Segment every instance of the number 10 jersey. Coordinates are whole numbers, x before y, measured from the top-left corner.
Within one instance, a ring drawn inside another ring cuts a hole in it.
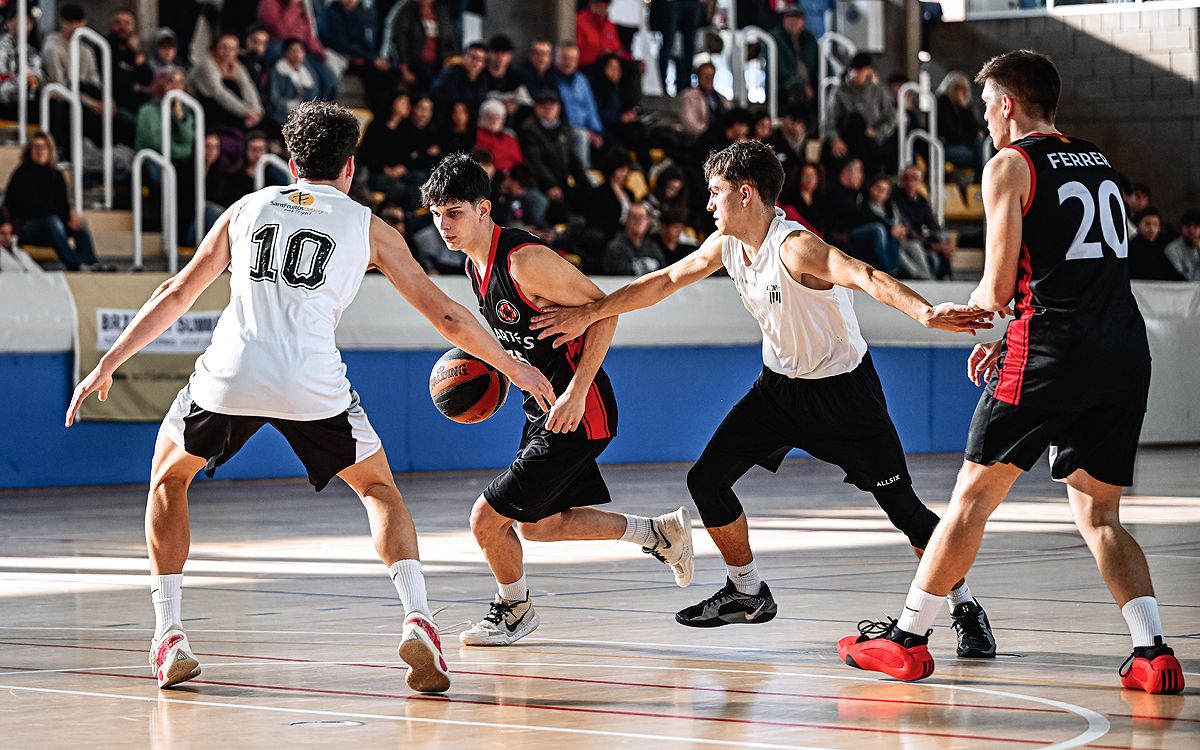
[[[231,256],[230,301],[216,326],[211,344],[199,358],[189,385],[194,403],[215,413],[308,421],[328,418],[345,411],[351,404],[350,386],[334,335],[342,313],[357,294],[370,260],[370,210],[330,185],[298,183],[288,187],[271,187],[249,194],[235,204],[228,228]]]
[[[1008,146],[1023,156],[1030,170],[1030,193],[1023,208],[1022,237],[1015,300],[1015,319],[1008,325],[999,365],[987,391],[1002,402],[1055,410],[1076,410],[1104,403],[1135,411],[1145,411],[1150,372],[1150,358],[1145,325],[1130,286],[1127,257],[1129,240],[1125,210],[1116,171],[1093,143],[1059,134],[1032,134]]]

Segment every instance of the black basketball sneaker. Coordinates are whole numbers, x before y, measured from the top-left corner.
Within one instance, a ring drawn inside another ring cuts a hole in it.
[[[738,591],[731,580],[727,578],[726,585],[715,594],[695,605],[686,608],[676,613],[675,618],[678,623],[690,627],[704,628],[717,627],[732,624],[755,624],[768,622],[776,616],[778,608],[767,584],[763,582],[758,594],[754,595],[743,594]]]
[[[957,636],[957,656],[965,658],[994,658],[996,654],[996,644],[986,613],[978,602],[974,600],[957,605],[952,612],[952,624]]]

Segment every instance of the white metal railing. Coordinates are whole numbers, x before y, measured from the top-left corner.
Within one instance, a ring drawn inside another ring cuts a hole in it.
[[[39,123],[42,131],[49,133],[51,128],[50,117],[50,99],[56,95],[69,103],[73,101],[76,97],[69,88],[62,84],[56,83],[48,83],[41,89],[39,104]],[[71,117],[74,118],[74,106],[71,110]],[[57,153],[53,156],[57,159]]]
[[[113,205],[112,88],[112,57],[111,48],[106,38],[90,28],[85,26],[76,30],[69,43],[71,89],[74,96],[72,100],[73,115],[71,124],[72,160],[76,211],[83,211],[83,133],[82,101],[81,92],[81,45],[84,39],[95,44],[101,51],[102,63],[101,69],[102,95],[102,150],[104,185],[104,209],[111,209]]]
[[[143,267],[143,221],[142,170],[144,162],[148,160],[158,165],[162,171],[161,181],[162,241],[162,249],[167,258],[169,272],[173,274],[178,271],[178,233],[176,205],[177,201],[177,177],[174,165],[170,159],[151,149],[142,149],[135,155],[132,166],[132,209],[134,248],[133,268],[139,270]],[[197,219],[198,227],[203,220],[203,213]]]
[[[819,137],[824,140],[832,128],[832,111],[833,99],[844,72],[844,66],[833,53],[835,46],[840,48],[847,57],[851,57],[857,53],[857,47],[851,39],[837,32],[827,31],[819,40],[818,74],[817,78],[818,82],[817,90],[819,118]]]
[[[18,144],[24,146],[27,139],[28,107],[28,77],[29,73],[28,56],[28,0],[18,0],[17,13],[18,91]]]
[[[266,183],[266,171],[269,166],[274,166],[282,171],[286,174],[290,175],[291,171],[290,165],[287,161],[276,155],[268,152],[259,159],[255,166],[255,186],[256,190],[262,189]]]
[[[934,213],[939,225],[944,225],[945,212],[945,157],[944,146],[938,138],[923,130],[917,129],[909,133],[908,137],[903,146],[911,155],[916,140],[926,141],[929,151],[928,180],[931,208]]]
[[[759,27],[755,26],[747,26],[739,32],[743,43],[738,45],[736,52],[743,60],[745,53],[745,43],[761,42],[767,50],[769,58],[767,69],[767,90],[765,96],[769,115],[773,124],[778,121],[778,44],[774,37]],[[740,103],[745,104],[746,90],[743,72],[741,91],[744,99]]]
[[[181,90],[171,90],[163,97],[160,107],[161,126],[162,132],[161,155],[171,160],[171,130],[173,126],[172,108],[175,101],[190,109],[194,117],[194,168],[196,232],[195,244],[198,246],[203,233],[203,220],[206,202],[206,163],[204,151],[205,131],[205,119],[203,107],[195,98]]]
[[[939,138],[937,112],[937,98],[932,89],[928,67],[931,57],[923,51],[920,56],[921,68],[917,82],[907,82],[898,89],[896,101],[897,138],[899,152],[897,173],[901,173],[906,167],[915,161],[914,148],[916,140],[923,140],[928,144],[930,155],[928,167],[928,183],[931,207],[940,225],[944,223],[945,189],[945,149]],[[911,92],[917,94],[918,109],[926,115],[926,129],[917,128],[908,133],[906,99]]]

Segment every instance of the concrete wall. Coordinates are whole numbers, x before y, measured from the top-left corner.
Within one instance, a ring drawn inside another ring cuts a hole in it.
[[[1038,15],[1022,18],[942,24],[932,30],[930,47],[935,61],[942,70],[960,69],[973,74],[987,58],[1007,50],[1030,47],[1053,57],[1064,80],[1057,125],[1065,132],[1097,142],[1121,172],[1152,187],[1154,204],[1175,224],[1184,208],[1200,207],[1200,25],[1200,9],[1183,9],[1145,10],[1079,15]]]

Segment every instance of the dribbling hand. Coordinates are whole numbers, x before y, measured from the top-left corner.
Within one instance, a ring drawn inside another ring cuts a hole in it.
[[[977,386],[990,379],[991,375],[999,356],[1002,342],[998,340],[990,343],[977,344],[973,349],[968,359],[967,375],[973,384]]]
[[[985,330],[993,328],[992,320],[993,312],[971,305],[964,305],[947,302],[932,306],[922,323],[925,327],[954,332],[965,332],[974,335],[976,330]]]
[[[553,387],[543,373],[526,363],[516,362],[516,367],[510,375],[510,381],[521,390],[532,395],[540,408],[545,412],[549,411],[556,399]]]
[[[99,401],[106,401],[109,390],[113,382],[111,374],[102,373],[100,368],[96,368],[78,384],[74,391],[65,419],[65,426],[69,428],[73,425],[83,401],[92,393],[98,393]]]
[[[586,330],[591,322],[583,308],[549,306],[543,309],[543,313],[532,318],[530,327],[535,330],[542,330],[538,335],[539,340],[554,336],[553,346],[557,348],[581,336]]]

